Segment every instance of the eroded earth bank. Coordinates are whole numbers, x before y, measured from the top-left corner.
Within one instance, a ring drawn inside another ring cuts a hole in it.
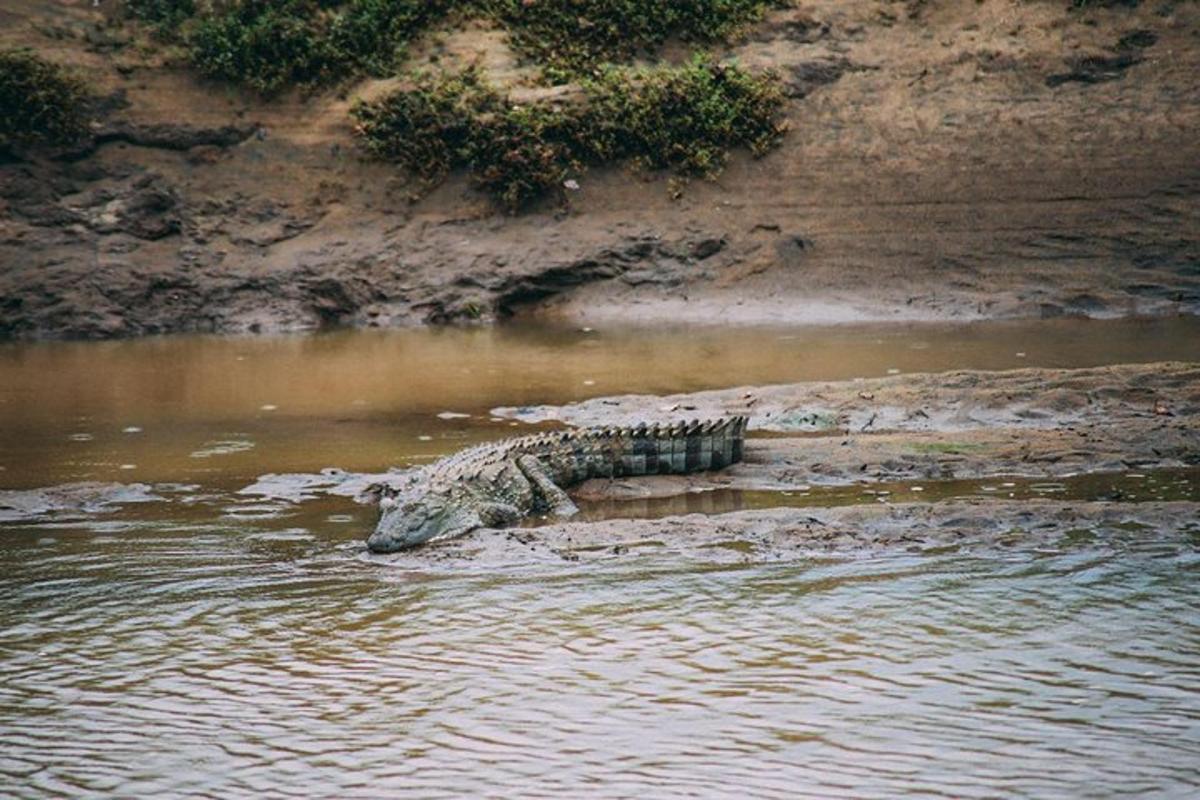
[[[1200,97],[1200,5],[1186,2],[1070,3],[1065,0],[985,3],[814,0],[774,11],[718,54],[783,76],[789,133],[760,161],[738,152],[719,180],[679,184],[631,169],[590,170],[578,186],[517,217],[499,213],[459,175],[416,200],[417,184],[393,166],[362,161],[347,112],[356,98],[375,96],[391,84],[381,80],[268,100],[201,80],[134,25],[113,23],[117,4],[17,2],[0,8],[0,47],[27,47],[81,72],[105,97],[91,139],[73,150],[0,163],[0,335],[8,337],[119,337],[178,331],[283,331],[487,320],[531,311],[601,321],[807,322],[1190,313],[1200,310]],[[414,66],[480,64],[491,80],[521,96],[545,93],[499,31],[476,23],[435,32],[412,48]],[[669,45],[665,57],[682,57],[684,48]]]

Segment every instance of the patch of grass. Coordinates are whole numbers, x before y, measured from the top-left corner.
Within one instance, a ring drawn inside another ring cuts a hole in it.
[[[0,133],[0,148],[70,145],[88,134],[88,111],[92,102],[92,93],[83,81],[59,65],[50,62],[29,51],[7,50],[0,52]]]
[[[670,169],[680,174],[713,176],[720,171],[732,148],[744,147],[761,156],[777,143],[784,131],[781,116],[783,97],[775,75],[756,75],[700,56],[685,66],[634,70],[610,68],[595,80],[584,83],[584,101],[562,110],[548,105],[519,106],[487,84],[476,69],[457,75],[419,76],[413,87],[388,94],[377,101],[357,103],[352,111],[360,141],[369,155],[396,163],[433,184],[455,168],[468,168],[474,182],[509,211],[518,211],[560,186],[569,175],[586,167],[631,160],[648,169]]]
[[[723,168],[731,148],[748,147],[755,156],[763,155],[776,144],[784,131],[780,116],[784,100],[779,82],[774,75],[755,75],[736,67],[722,64],[700,55],[682,67],[661,67],[634,70],[608,68],[598,79],[585,83],[588,100],[581,127],[586,131],[580,143],[592,161],[606,162],[630,158],[649,169],[671,169],[681,174],[713,176]]]
[[[555,82],[590,74],[598,65],[608,62],[627,62],[658,47],[671,37],[706,43],[726,39],[760,17],[767,8],[786,6],[790,0],[693,0],[689,2],[674,0],[494,0],[480,0],[477,4],[507,27],[514,46],[518,51],[543,65],[549,78]]]
[[[547,108],[518,106],[487,84],[476,68],[457,75],[419,75],[413,88],[394,92],[374,102],[356,104],[352,111],[362,145],[369,155],[398,164],[433,185],[454,168],[470,168],[473,181],[506,208],[517,211],[562,182],[572,163],[570,117]]]
[[[454,0],[257,0],[227,0],[207,3],[194,0],[130,0],[128,8],[134,17],[154,27],[158,33],[183,45],[191,63],[203,74],[212,79],[243,85],[268,96],[290,87],[326,84],[356,74],[385,74],[398,63],[408,42],[434,19],[441,17],[455,4]]]
[[[126,0],[125,7],[128,14],[150,25],[160,32],[170,35],[197,13],[196,0]]]
[[[332,78],[341,70],[329,41],[328,31],[329,23],[319,6],[306,0],[239,0],[221,13],[200,18],[185,39],[191,63],[203,74],[211,78],[245,85],[264,94],[270,94],[292,85],[320,83]]]
[[[183,44],[192,63],[209,78],[249,86],[267,95],[291,86],[326,83],[357,74],[385,74],[399,63],[405,46],[423,29],[452,13],[492,18],[507,29],[516,50],[541,64],[552,83],[593,75],[603,63],[627,61],[653,50],[672,37],[704,44],[726,39],[757,19],[769,8],[789,4],[791,0],[534,0],[127,0],[127,11],[166,38]]]

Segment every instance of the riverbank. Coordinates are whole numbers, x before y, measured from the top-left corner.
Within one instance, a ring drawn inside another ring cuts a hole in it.
[[[778,149],[759,161],[739,154],[717,181],[686,184],[622,169],[590,172],[579,188],[522,216],[501,215],[459,175],[416,200],[417,185],[392,167],[360,160],[346,111],[355,98],[377,96],[387,81],[267,102],[201,81],[166,56],[139,46],[139,33],[105,24],[106,9],[18,2],[6,10],[0,46],[29,46],[82,71],[110,100],[90,145],[75,153],[0,163],[0,336],[12,338],[109,338],[189,331],[266,332],[492,321],[515,315],[543,315],[584,325],[639,322],[787,323],[1200,313],[1200,146],[1192,133],[1200,124],[1193,77],[1200,69],[1200,10],[1193,4],[1071,8],[1067,2],[1004,3],[968,8],[873,2],[813,2],[775,12],[722,54],[752,69],[776,69],[786,82],[789,132]],[[529,75],[496,31],[470,26],[439,32],[415,50],[414,60],[448,66],[480,62],[498,84],[528,92]]]
[[[571,560],[667,554],[723,563],[809,557],[815,552],[848,554],[900,548],[1059,547],[1076,535],[1194,537],[1200,504],[1194,500],[1157,501],[1154,485],[1172,470],[1200,466],[1200,374],[1196,365],[1167,363],[1070,370],[965,371],[864,380],[753,387],[678,395],[599,398],[567,406],[496,409],[494,413],[531,422],[554,420],[577,425],[618,424],[747,413],[751,417],[744,462],[719,472],[620,480],[592,480],[571,491],[574,498],[619,519],[544,523],[534,529],[500,534],[488,530],[386,560],[407,565],[555,559]],[[1050,484],[1041,498],[1009,499],[1021,479],[1062,480],[1096,475],[1095,486],[1063,500],[1054,493],[1071,493],[1066,483]],[[754,497],[744,509],[722,514],[721,502],[680,502],[674,515],[667,500],[706,494]],[[369,483],[370,478],[326,478],[326,487],[353,494]],[[816,487],[856,487],[862,492],[854,499],[823,498]],[[1122,489],[1112,475],[1133,477]]]

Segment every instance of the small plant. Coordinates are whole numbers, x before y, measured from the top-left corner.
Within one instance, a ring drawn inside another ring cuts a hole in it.
[[[356,103],[351,112],[364,149],[373,157],[397,163],[412,173],[429,180],[440,179],[453,168],[466,165],[480,120],[504,112],[505,99],[483,80],[479,70],[472,68],[458,75],[450,76],[417,75],[411,88],[391,93],[376,101]]]
[[[170,35],[195,15],[197,10],[195,0],[126,0],[126,10],[132,16],[150,25],[163,34]]]
[[[0,148],[70,145],[88,134],[88,113],[93,96],[85,83],[59,65],[45,60],[30,51],[0,50],[0,107],[4,112],[0,117]]]
[[[413,88],[392,93],[373,103],[359,103],[351,110],[365,150],[374,157],[397,163],[432,184],[455,168],[469,167],[474,182],[510,210],[520,209],[563,180],[570,161],[564,128],[568,118],[549,109],[516,106],[486,83],[477,69],[452,76],[419,75]]]
[[[748,24],[759,19],[767,8],[787,5],[790,0],[695,0],[688,2],[673,0],[493,0],[480,0],[479,5],[506,26],[516,49],[542,64],[549,80],[558,82],[591,73],[598,65],[608,62],[626,62],[659,46],[671,37],[706,43],[726,39]]]
[[[299,0],[239,0],[222,13],[201,17],[186,38],[190,61],[199,71],[210,78],[246,85],[264,94],[271,94],[291,85],[317,83],[332,77],[336,66],[332,50],[325,34],[326,23],[315,4]]]
[[[588,134],[581,144],[590,160],[602,162],[631,158],[650,169],[670,169],[685,175],[713,176],[723,167],[730,149],[744,145],[759,157],[777,144],[785,129],[780,119],[784,99],[778,80],[772,75],[754,75],[736,67],[721,64],[703,55],[680,67],[659,67],[647,69],[607,69],[598,79],[584,84],[588,99],[582,127]]]
[[[590,164],[601,165],[632,160],[649,169],[669,169],[684,175],[714,175],[722,168],[731,149],[744,146],[761,156],[777,143],[784,130],[781,120],[783,97],[775,76],[752,74],[701,56],[684,66],[641,70],[610,68],[599,78],[584,85],[584,102],[562,110],[548,105],[519,106],[487,84],[476,69],[449,76],[420,75],[411,88],[391,93],[378,100],[356,104],[352,112],[363,148],[373,157],[395,162],[432,184],[456,168],[468,168],[475,183],[510,211],[520,210],[561,185],[568,176]]]
[[[325,84],[356,74],[384,74],[395,66],[412,37],[451,6],[452,0],[353,0],[344,3],[327,0],[226,0],[222,2],[200,2],[196,0],[129,0],[129,14],[153,27],[161,36],[182,44],[193,66],[209,78],[243,85],[268,96],[290,87]]]
[[[571,154],[573,142],[571,119],[551,109],[534,107],[508,107],[504,112],[477,120],[465,156],[477,185],[496,199],[504,208],[513,211],[526,207],[550,191],[561,186],[575,164]]]
[[[790,0],[526,0],[126,0],[129,14],[153,27],[163,37],[183,44],[193,64],[210,78],[249,86],[267,95],[294,85],[316,85],[358,74],[386,74],[398,64],[409,41],[432,24],[452,14],[488,17],[506,28],[517,51],[542,64],[546,78],[555,83],[591,75],[604,63],[625,62],[655,49],[672,37],[703,43],[724,40],[758,18],[770,7],[788,5]]]

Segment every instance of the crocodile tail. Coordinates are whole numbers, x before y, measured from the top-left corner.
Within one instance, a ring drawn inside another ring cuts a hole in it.
[[[616,431],[605,431],[599,435],[618,440],[619,447],[613,448],[612,461],[592,471],[591,477],[610,475],[616,477],[661,474],[681,474],[721,468],[742,461],[745,432],[749,417],[736,416],[701,422],[697,420],[666,425],[641,425]]]

